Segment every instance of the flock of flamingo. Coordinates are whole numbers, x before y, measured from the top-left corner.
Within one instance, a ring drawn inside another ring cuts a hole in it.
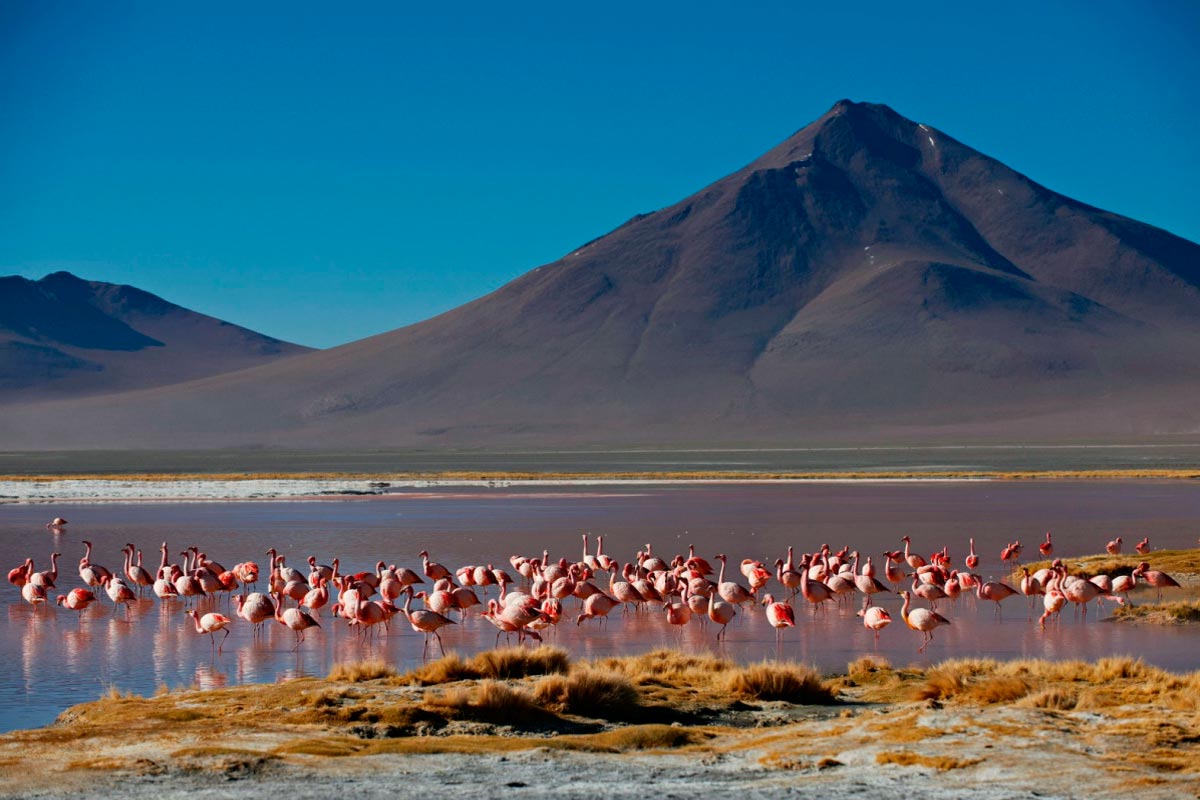
[[[718,642],[736,615],[761,605],[777,636],[797,622],[792,602],[798,597],[818,614],[830,603],[848,603],[856,592],[862,595],[861,623],[877,637],[893,618],[872,599],[879,593],[897,592],[904,600],[899,613],[907,626],[923,636],[918,652],[924,652],[937,628],[951,623],[937,608],[964,595],[993,602],[998,616],[1004,600],[1017,594],[1042,599],[1041,627],[1071,602],[1086,616],[1088,602],[1106,599],[1124,605],[1131,590],[1139,586],[1161,589],[1180,586],[1173,578],[1143,561],[1129,574],[1083,578],[1070,575],[1060,559],[1034,572],[1020,565],[1022,546],[1016,541],[1001,550],[1001,563],[1023,573],[1016,585],[980,578],[973,538],[962,570],[953,568],[947,547],[926,557],[912,551],[909,536],[902,537],[903,549],[883,553],[880,575],[871,558],[845,548],[835,552],[827,545],[794,561],[792,547],[770,567],[760,560],[742,559],[735,575],[727,575],[727,556],[716,554],[719,570],[693,550],[665,560],[653,554],[650,543],[625,564],[603,553],[603,536],[597,537],[596,553],[590,554],[587,533],[580,561],[511,555],[512,573],[489,564],[461,566],[453,571],[420,552],[421,571],[377,561],[375,570],[343,575],[336,558],[327,566],[308,556],[308,573],[286,565],[286,558],[270,548],[265,592],[257,591],[261,567],[247,560],[227,569],[194,546],[179,553],[183,563],[171,563],[168,544],[162,543],[160,563],[153,573],[143,565],[142,551],[127,543],[120,570],[110,570],[92,560],[92,543],[85,541],[77,572],[83,585],[55,597],[57,605],[80,614],[105,594],[116,608],[136,602],[147,589],[162,601],[181,602],[197,633],[209,635],[214,650],[219,652],[235,620],[217,611],[202,613],[193,606],[205,598],[225,598],[237,609],[234,613],[260,635],[264,624],[272,620],[295,633],[295,651],[303,643],[306,629],[318,626],[323,607],[359,630],[364,641],[401,613],[415,631],[435,638],[444,653],[439,630],[478,605],[498,633],[541,641],[541,632],[563,620],[566,602],[578,601],[576,624],[607,618],[616,608],[637,612],[658,606],[667,624],[681,630],[693,620],[719,625]],[[55,608],[48,601],[59,583],[58,552],[53,552],[48,570],[36,571],[32,557],[8,572],[8,579],[34,607]],[[1054,555],[1049,532],[1037,549],[1045,559]],[[1105,546],[1110,555],[1120,555],[1123,542],[1119,536]],[[1150,552],[1145,538],[1134,547],[1140,555]],[[67,521],[57,517],[49,526],[60,531]],[[914,597],[929,603],[929,608],[913,606]],[[490,586],[498,587],[498,596],[486,599]],[[780,598],[769,590],[774,580]],[[424,608],[411,607],[419,598]]]

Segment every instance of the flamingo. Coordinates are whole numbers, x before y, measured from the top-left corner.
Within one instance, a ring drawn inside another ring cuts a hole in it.
[[[921,567],[926,565],[925,559],[919,555],[914,553],[910,553],[910,538],[906,535],[901,538],[904,543],[904,559],[912,570],[916,570]]]
[[[445,654],[444,645],[437,629],[447,625],[457,624],[452,620],[439,613],[427,609],[411,610],[411,604],[414,594],[410,586],[407,591],[407,596],[403,610],[405,615],[408,619],[413,630],[424,634],[425,640],[423,655],[428,644],[428,638],[431,633],[437,640],[443,655]]]
[[[1135,545],[1135,551],[1139,554],[1144,555],[1150,553],[1149,538],[1145,537]]]
[[[27,602],[37,608],[39,604],[44,604],[47,600],[47,596],[44,588],[31,582],[26,582],[21,588],[22,598]]]
[[[274,617],[276,621],[293,631],[296,636],[296,643],[292,650],[296,651],[305,638],[305,631],[312,627],[320,627],[319,622],[311,615],[298,608],[282,609],[282,595],[276,594],[274,604]]]
[[[96,601],[94,593],[87,589],[81,588],[75,588],[65,595],[58,595],[56,599],[56,604],[77,612],[81,624],[82,613],[90,604]]]
[[[136,596],[132,590],[125,582],[122,578],[110,575],[104,578],[103,584],[106,591],[114,605],[114,615],[116,612],[116,608],[121,605],[125,605],[126,615],[127,620],[129,616],[129,608],[128,604],[136,601]]]
[[[979,562],[979,558],[975,551],[974,542],[973,538],[969,538],[969,554],[965,559],[965,563],[968,571],[974,571],[978,566]]]
[[[210,640],[214,649],[219,653],[223,647],[223,643],[230,633],[228,627],[232,620],[224,615],[217,613],[207,613],[202,616],[195,609],[184,612],[186,616],[190,616],[194,622],[196,633],[206,633],[210,636]],[[215,641],[215,632],[219,630],[224,630],[224,634],[220,647]]]
[[[924,652],[928,644],[933,640],[933,630],[942,625],[950,625],[950,621],[941,615],[928,609],[920,608],[910,609],[911,594],[908,590],[900,592],[904,602],[901,610],[901,614],[907,626],[914,630],[921,632],[923,636],[923,642],[917,652]]]
[[[81,542],[84,544],[86,549],[83,557],[80,562],[79,572],[81,578],[89,587],[96,588],[102,586],[102,579],[106,576],[111,574],[109,570],[97,564],[91,563],[91,554],[93,546],[91,542],[85,540]]]
[[[880,631],[892,622],[891,618],[888,612],[880,606],[875,606],[871,604],[869,595],[864,600],[863,608],[857,614],[863,618],[863,625],[869,630],[873,631],[876,643],[878,643]]]
[[[754,596],[752,592],[736,582],[724,580],[727,560],[727,556],[719,553],[715,558],[721,562],[721,567],[717,582],[717,592],[724,601],[735,606],[748,602],[753,602]]]
[[[153,581],[149,573],[140,564],[135,564],[133,560],[136,550],[133,544],[127,544],[121,551],[125,555],[124,574],[130,584],[137,587],[137,592],[140,599],[143,586],[153,586]]]
[[[577,618],[577,625],[581,624],[582,620],[596,618],[607,619],[608,613],[620,603],[620,602],[597,588],[595,592],[587,596],[584,602],[582,611]],[[592,585],[584,583],[580,585]]]
[[[809,578],[809,559],[807,555],[801,562],[801,593],[805,600],[812,604],[815,613],[820,604],[833,599],[833,593],[825,583]]]
[[[995,612],[998,617],[1001,612],[1000,602],[1008,597],[1018,593],[1016,589],[1003,582],[994,581],[990,581],[977,586],[976,591],[977,598],[985,600],[989,600],[995,603]]]
[[[305,594],[300,603],[316,616],[319,616],[319,609],[326,605],[329,599],[329,593],[327,585],[327,579],[318,574],[315,578],[317,584]]]
[[[39,572],[31,572],[28,576],[28,581],[37,585],[44,589],[51,589],[56,588],[56,581],[58,574],[57,560],[62,555],[57,552],[53,552],[50,557],[51,563],[51,569]]]
[[[1162,590],[1165,588],[1177,588],[1181,585],[1172,577],[1166,573],[1158,570],[1151,570],[1149,563],[1142,561],[1132,574],[1141,580],[1158,590],[1158,602],[1162,602]]]
[[[261,633],[263,623],[267,620],[275,617],[275,606],[270,597],[261,593],[255,592],[248,595],[237,595],[234,599],[237,609],[237,615],[251,624],[256,635]]]
[[[713,592],[708,595],[708,601],[707,614],[710,620],[722,626],[717,636],[718,642],[725,636],[728,624],[736,615],[736,609],[732,604],[722,601],[717,601],[717,593]]]
[[[1039,619],[1039,628],[1044,629],[1047,618],[1054,616],[1057,620],[1057,616],[1067,601],[1065,594],[1056,588],[1050,588],[1046,592],[1043,598],[1044,612]]]
[[[423,571],[426,576],[432,580],[438,580],[443,578],[452,579],[452,575],[448,569],[442,565],[430,560],[428,552],[424,550],[418,554],[423,563]]]
[[[691,619],[693,612],[687,601],[686,588],[680,602],[672,603],[664,603],[663,607],[668,624],[677,627],[682,631],[682,628],[688,624]]]
[[[765,608],[765,615],[769,624],[775,629],[778,643],[784,628],[795,627],[794,609],[789,603],[776,601],[772,595],[768,593],[762,598],[762,603]]]
[[[1120,554],[1123,542],[1122,538],[1119,536],[1108,542],[1106,546],[1106,550],[1109,555],[1115,556]]]
[[[1051,539],[1051,534],[1048,530],[1045,534],[1045,541],[1039,545],[1039,550],[1042,556],[1047,557],[1051,556],[1054,548]]]
[[[8,581],[18,588],[23,587],[27,582],[33,568],[33,562],[31,558],[27,558],[22,565],[9,571],[8,576]]]

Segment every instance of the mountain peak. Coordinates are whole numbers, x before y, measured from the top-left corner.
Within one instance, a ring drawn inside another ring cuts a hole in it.
[[[656,213],[633,220],[543,269],[535,269],[483,298],[423,322],[336,348],[199,381],[106,399],[16,410],[0,415],[0,440],[32,447],[395,446],[752,445],[990,439],[1006,442],[1078,439],[1093,441],[1200,430],[1200,314],[1200,247],[1161,231],[1055,194],[997,161],[879,104],[846,100],[750,164]]]

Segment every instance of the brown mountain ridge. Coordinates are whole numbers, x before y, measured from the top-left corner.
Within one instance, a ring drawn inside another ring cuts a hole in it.
[[[261,365],[280,358],[308,352],[309,348],[284,342],[184,308],[135,287],[81,279],[62,270],[35,281],[16,276],[0,277],[0,403],[119,392],[145,387],[164,385]]]
[[[747,166],[668,208],[646,214],[477,300],[424,322],[324,351],[289,358],[252,370],[107,398],[5,409],[0,438],[8,447],[401,446],[776,444],[909,439],[1112,440],[1120,437],[1200,432],[1200,247],[1169,233],[1059,195],[930,126],[909,121],[884,105],[843,102]]]

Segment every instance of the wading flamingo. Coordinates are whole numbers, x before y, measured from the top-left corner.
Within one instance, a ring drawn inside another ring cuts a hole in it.
[[[950,620],[928,609],[920,608],[910,609],[911,595],[910,591],[901,591],[901,596],[904,602],[901,611],[902,617],[910,629],[921,632],[923,636],[923,643],[917,652],[924,652],[928,644],[933,640],[933,630],[942,625],[950,625]]]
[[[219,613],[207,613],[202,616],[195,609],[184,612],[186,616],[190,616],[194,622],[196,633],[208,633],[214,650],[219,653],[222,649],[224,640],[228,637],[230,632],[227,626],[233,621],[229,618]],[[220,647],[216,644],[214,633],[219,630],[225,630]]]

